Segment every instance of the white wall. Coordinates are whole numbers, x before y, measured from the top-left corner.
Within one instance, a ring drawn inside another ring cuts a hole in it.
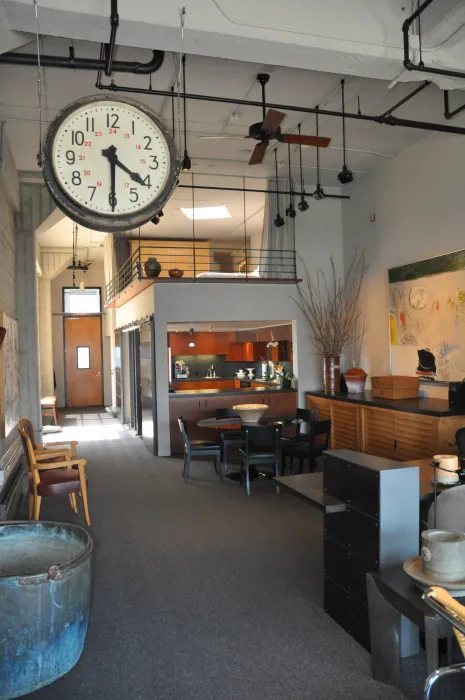
[[[62,301],[63,287],[72,287],[72,271],[67,269],[51,281],[51,289],[52,324],[53,346],[53,363],[57,385],[56,387],[57,405],[63,407],[65,403],[64,360],[63,333],[63,317],[59,314],[63,312]],[[103,366],[104,388],[104,404],[109,406],[112,402],[110,372],[111,367],[110,358],[110,342],[105,336],[106,325],[103,321],[102,327],[103,341]],[[85,275],[85,284],[89,287],[101,287],[104,295],[104,274],[103,269],[90,270]],[[77,282],[81,279],[77,276]]]
[[[368,329],[365,342],[363,367],[370,374],[388,374],[390,370],[390,353],[388,315],[388,268],[465,248],[465,198],[464,181],[465,139],[459,136],[432,135],[402,152],[395,158],[383,163],[372,173],[347,188],[352,200],[343,202],[344,255],[347,266],[355,248],[365,249],[369,267],[365,292]],[[421,390],[430,395],[446,397],[447,388],[429,387]],[[374,213],[377,221],[371,223],[370,218]]]
[[[156,372],[159,455],[170,454],[169,427],[167,329],[168,322],[194,322],[277,320],[293,322],[294,368],[298,383],[300,405],[304,405],[304,391],[322,387],[322,360],[315,354],[304,317],[292,298],[296,296],[295,286],[284,284],[230,284],[222,282],[189,284],[182,283],[156,284],[151,288],[155,303]],[[339,199],[312,203],[310,209],[296,218],[296,249],[313,275],[320,267],[327,272],[331,254],[334,259],[336,269],[341,275],[343,270],[343,253],[341,203]],[[299,260],[298,267],[298,276],[302,277],[303,267]]]

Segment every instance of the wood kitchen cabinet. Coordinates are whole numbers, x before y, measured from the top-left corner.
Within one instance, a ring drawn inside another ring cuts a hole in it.
[[[234,342],[229,344],[228,354],[226,358],[229,362],[230,361],[256,362],[260,361],[261,357],[267,357],[267,348],[265,342],[248,342],[242,343]]]
[[[224,333],[206,332],[196,333],[194,332],[193,336],[185,332],[180,333],[170,332],[168,341],[171,349],[171,353],[173,357],[190,355],[190,356],[203,355],[216,355],[227,354],[229,347],[229,333]],[[194,347],[188,347],[191,340],[195,343]]]
[[[322,396],[317,392],[308,392],[307,397],[307,407],[318,411],[318,420],[331,419],[332,423],[330,449],[346,448],[402,462],[431,457],[435,454],[446,453],[456,453],[455,431],[465,426],[465,415],[460,415],[449,409],[447,401],[435,400],[431,402],[431,415],[420,410],[415,411],[412,404],[412,412],[403,409],[401,400],[397,409],[392,401],[392,407],[381,408],[377,405],[370,405],[371,401],[361,402]],[[427,407],[428,399],[411,400]],[[380,403],[374,399],[372,403]],[[438,407],[435,415],[434,407]]]

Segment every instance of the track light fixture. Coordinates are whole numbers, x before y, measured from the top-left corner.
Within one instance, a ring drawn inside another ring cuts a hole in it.
[[[277,203],[277,215],[274,221],[275,227],[279,228],[285,225],[285,222],[283,218],[280,214],[279,207],[279,196],[280,198],[279,189],[278,173],[277,158],[277,150],[275,147],[274,151],[275,165],[276,191]]]
[[[346,163],[346,141],[345,118],[345,93],[344,95],[345,80],[342,78],[341,83],[342,114],[343,142],[343,166],[341,172],[337,176],[337,178],[341,184],[347,184],[353,181],[354,177],[352,171],[348,167]]]
[[[314,199],[318,201],[323,199],[325,196],[325,194],[320,184],[318,184],[315,190],[312,195]]]
[[[291,158],[290,145],[288,142],[288,161],[289,183],[289,189],[291,193],[290,198],[289,206],[287,207],[285,212],[286,216],[292,219],[296,218],[296,211],[294,207],[294,197],[292,193],[293,191],[293,185],[291,169]]]
[[[299,152],[300,174],[300,179],[301,197],[300,201],[297,206],[298,206],[299,211],[303,212],[307,210],[309,206],[308,202],[305,200],[304,195],[305,188],[304,183],[303,173],[302,158],[302,147],[299,143]],[[301,125],[299,122],[298,128],[299,136],[301,133]]]
[[[186,56],[187,55],[183,54],[182,59],[183,81],[183,105],[184,127],[184,155],[181,167],[181,172],[189,172],[191,169],[191,160],[188,154],[187,145],[187,124],[186,101]]]

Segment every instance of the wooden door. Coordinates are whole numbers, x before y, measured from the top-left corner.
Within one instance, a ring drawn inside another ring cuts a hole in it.
[[[331,443],[332,449],[348,449],[360,451],[360,428],[359,424],[360,418],[360,410],[358,406],[349,403],[335,402],[332,405],[332,424],[331,428],[332,436],[332,441]]]
[[[396,459],[399,461],[405,461],[431,457],[434,455],[437,442],[437,419],[432,417],[420,414],[412,414],[396,412],[395,420],[396,424],[396,432],[395,436],[396,444]]]
[[[373,408],[364,408],[364,451],[369,454],[390,459],[398,459],[395,448],[396,432],[396,419],[395,412],[391,411]]]
[[[66,405],[70,407],[75,406],[103,406],[102,346],[101,316],[71,317],[64,317],[65,378]]]

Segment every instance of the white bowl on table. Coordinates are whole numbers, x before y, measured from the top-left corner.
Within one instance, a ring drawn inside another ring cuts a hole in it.
[[[233,406],[233,408],[239,416],[244,424],[258,423],[260,419],[266,411],[268,409],[268,405],[262,404],[242,404]]]

